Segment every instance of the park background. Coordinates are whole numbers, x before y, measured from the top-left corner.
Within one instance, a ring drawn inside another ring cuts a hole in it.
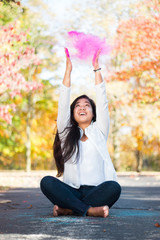
[[[128,1],[118,0],[86,0],[82,1],[74,0],[63,0],[55,1],[39,0],[25,1],[0,1],[0,170],[24,170],[28,172],[32,170],[50,170],[55,169],[52,150],[56,127],[57,110],[60,84],[62,80],[65,69],[64,40],[68,31],[76,31],[93,34],[106,39],[113,47],[109,59],[106,64],[102,62],[102,73],[106,82],[106,89],[109,102],[110,122],[110,131],[108,143],[109,152],[117,171],[160,171],[160,81],[160,0],[154,0],[139,1],[133,0]],[[94,75],[92,66],[73,60],[73,72],[72,76],[73,88],[72,98],[84,92],[94,97]]]

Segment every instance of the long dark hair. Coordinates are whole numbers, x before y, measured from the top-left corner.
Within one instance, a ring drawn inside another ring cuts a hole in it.
[[[63,132],[66,132],[66,138],[65,138],[63,146],[61,144],[58,131],[57,130],[53,146],[53,154],[55,161],[58,173],[57,172],[57,177],[59,177],[63,174],[64,170],[64,163],[68,161],[73,155],[76,151],[76,156],[77,162],[79,155],[79,146],[78,142],[80,138],[80,128],[78,127],[78,123],[75,121],[74,116],[74,109],[76,104],[79,99],[86,98],[90,103],[92,108],[93,116],[92,121],[95,122],[96,120],[96,106],[93,100],[91,99],[86,95],[81,95],[74,100],[70,107],[71,114],[70,117],[70,126],[65,128]]]

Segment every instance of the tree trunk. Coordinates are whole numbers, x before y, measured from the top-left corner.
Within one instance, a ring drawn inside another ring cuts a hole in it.
[[[26,143],[26,171],[29,172],[31,171],[31,143],[30,138],[31,130],[30,125],[31,124],[27,123],[26,130],[26,134],[27,138]]]
[[[137,150],[136,151],[135,153],[137,162],[136,170],[137,172],[141,172],[143,163],[143,160],[141,151]]]
[[[31,171],[31,121],[33,117],[33,106],[32,95],[32,91],[30,91],[28,95],[27,113],[26,122],[26,139],[27,137],[26,144],[26,170],[27,172]],[[36,67],[34,66],[35,67],[31,67],[29,71],[28,77],[28,81],[32,81],[32,79],[31,79]]]
[[[29,94],[28,99],[28,105],[26,123],[26,139],[27,137],[26,142],[26,170],[27,172],[31,171],[31,128],[30,124],[31,118],[31,94]]]

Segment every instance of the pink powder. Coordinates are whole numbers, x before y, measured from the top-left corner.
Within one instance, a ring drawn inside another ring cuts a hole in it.
[[[89,61],[93,59],[93,62],[96,56],[96,54],[100,49],[100,55],[106,55],[110,53],[111,47],[106,43],[105,39],[102,40],[98,37],[91,34],[85,34],[81,32],[73,31],[69,31],[71,32],[68,32],[69,47],[73,48],[77,51],[76,52],[75,54],[71,54],[71,56],[79,59],[85,61]]]

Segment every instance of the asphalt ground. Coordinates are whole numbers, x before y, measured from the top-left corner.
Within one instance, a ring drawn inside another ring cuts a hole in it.
[[[160,174],[145,174],[140,175],[132,173],[126,174],[119,174],[119,182],[122,187],[122,193],[120,198],[114,206],[110,210],[109,218],[91,217],[63,216],[53,217],[52,212],[53,206],[41,192],[38,186],[41,175],[47,175],[49,174],[44,172],[38,175],[32,172],[29,179],[24,173],[19,173],[20,177],[18,176],[18,172],[14,173],[20,187],[12,188],[17,183],[11,184],[12,173],[0,173],[0,186],[4,182],[7,184],[7,180],[4,176],[8,175],[8,184],[12,186],[9,190],[0,192],[0,240],[25,240],[32,239],[39,240],[43,239],[68,240],[74,240],[79,239],[83,240],[88,239],[127,240],[160,240],[160,227],[158,227],[158,223],[160,224]],[[33,183],[26,187],[27,181],[29,181]],[[25,185],[22,180],[26,178]],[[1,178],[3,175],[3,182]]]

